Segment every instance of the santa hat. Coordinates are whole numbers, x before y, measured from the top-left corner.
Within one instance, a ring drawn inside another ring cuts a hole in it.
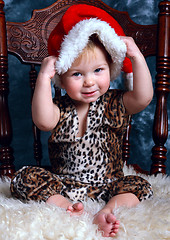
[[[59,75],[63,74],[70,68],[72,64],[86,46],[88,42],[91,35],[96,34],[100,42],[102,43],[106,50],[110,55],[112,60],[111,69],[111,80],[113,80],[120,74],[121,70],[126,73],[126,77],[131,85],[133,76],[132,71],[132,65],[130,60],[126,56],[126,47],[125,43],[121,40],[119,36],[125,36],[124,31],[118,23],[113,17],[103,10],[99,8],[92,6],[84,4],[78,4],[70,7],[65,13],[60,21],[49,36],[48,45],[48,49],[49,55],[57,56],[56,67],[56,74],[53,80],[55,85],[59,87]]]

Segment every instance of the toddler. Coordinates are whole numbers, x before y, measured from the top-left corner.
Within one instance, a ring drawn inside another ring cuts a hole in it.
[[[93,223],[97,224],[104,237],[114,237],[118,231],[119,221],[114,217],[113,210],[117,207],[122,206],[133,207],[143,200],[152,196],[152,189],[150,184],[144,179],[138,176],[124,176],[123,171],[122,148],[123,136],[129,123],[131,115],[141,111],[152,101],[153,92],[152,81],[145,59],[132,38],[125,36],[121,26],[106,12],[96,7],[82,4],[72,6],[68,9],[49,37],[48,44],[49,57],[45,58],[42,64],[37,80],[32,103],[32,114],[34,123],[42,130],[52,132],[49,141],[49,154],[53,171],[48,171],[42,168],[27,166],[16,172],[11,182],[11,191],[14,196],[20,199],[42,201],[64,208],[72,215],[79,215],[84,212],[83,201],[88,197],[97,201],[103,201],[107,204],[94,216]],[[109,91],[110,81],[115,79],[122,69],[125,73],[127,79],[133,79],[133,89],[126,91],[114,89]],[[52,99],[51,88],[51,79],[56,86],[66,89],[66,95]]]

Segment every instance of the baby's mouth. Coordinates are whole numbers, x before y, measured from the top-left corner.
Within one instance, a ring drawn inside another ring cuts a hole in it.
[[[96,91],[86,92],[81,93],[86,96],[92,96],[98,91],[94,90]]]

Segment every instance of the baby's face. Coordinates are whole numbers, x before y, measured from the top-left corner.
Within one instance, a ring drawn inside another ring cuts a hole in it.
[[[62,88],[64,88],[69,96],[73,99],[75,103],[79,104],[80,103],[86,103],[88,104],[97,100],[97,98],[104,94],[108,89],[110,85],[110,69],[106,56],[101,48],[95,46],[94,51],[90,50],[89,50],[88,54],[83,54],[82,53],[81,58],[76,59],[69,70],[65,73],[62,76],[61,80],[61,84]]]

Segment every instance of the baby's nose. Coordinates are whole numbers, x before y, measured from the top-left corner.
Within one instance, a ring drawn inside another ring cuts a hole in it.
[[[91,76],[86,76],[84,82],[84,86],[93,86],[95,83],[95,78],[94,80],[93,76],[89,75]]]

